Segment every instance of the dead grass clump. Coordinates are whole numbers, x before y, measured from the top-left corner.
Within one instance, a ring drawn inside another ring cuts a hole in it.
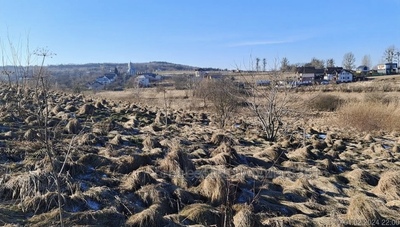
[[[285,194],[285,197],[291,201],[296,202],[304,202],[311,198],[317,199],[316,198],[318,197],[318,193],[315,192],[314,188],[307,179],[303,178],[300,178],[295,181],[294,182],[286,178],[280,177],[273,179],[273,183],[280,185],[283,189],[283,193]]]
[[[135,191],[143,186],[156,183],[157,182],[149,173],[142,171],[134,171],[127,177],[123,180],[121,186],[120,186],[123,190],[130,191]]]
[[[359,131],[364,132],[376,132],[381,130],[390,132],[399,128],[400,126],[400,120],[398,107],[395,105],[386,105],[381,103],[367,102],[351,102],[344,105],[339,109],[338,114],[338,125],[345,127],[352,127]]]
[[[322,168],[330,173],[335,172],[337,171],[337,167],[333,164],[331,160],[326,158],[327,159],[322,160],[321,162],[321,166]]]
[[[35,196],[26,198],[21,201],[21,204],[22,210],[27,211],[32,211],[36,214],[41,214],[39,213],[47,212],[57,207],[58,207],[58,194],[55,192],[48,192],[44,194],[39,194]]]
[[[1,184],[0,187],[0,194],[3,198],[14,199],[19,199],[24,200],[27,198],[46,193],[47,191],[52,189],[53,183],[52,184],[53,179],[50,173],[46,172],[42,172],[40,169],[35,171],[31,171],[18,175],[8,175],[4,174],[0,179]]]
[[[178,214],[182,216],[183,216],[194,224],[199,224],[207,226],[222,226],[222,220],[220,212],[213,207],[207,204],[204,204],[196,203],[187,206]]]
[[[193,171],[195,171],[195,167],[192,161],[188,156],[186,152],[181,149],[177,141],[175,141],[171,146],[170,151],[167,155],[160,163],[160,168],[164,171],[168,172],[169,173],[174,173],[180,171],[180,170],[186,173]]]
[[[229,184],[227,180],[227,176],[217,171],[214,171],[207,175],[207,177],[203,180],[199,186],[200,188],[200,192],[203,196],[207,197],[212,204],[216,205],[225,204],[227,198],[228,188]]]
[[[68,123],[65,127],[66,132],[70,134],[78,134],[82,128],[82,127],[78,119],[73,119],[68,122]]]
[[[139,227],[158,226],[164,226],[165,221],[162,214],[161,213],[160,208],[161,210],[161,205],[157,204],[155,204],[146,209],[139,213],[132,215],[127,221],[125,225],[131,227]]]
[[[373,192],[379,195],[384,197],[387,201],[396,200],[400,200],[400,170],[392,170],[382,174],[377,186],[373,189]]]
[[[38,133],[36,130],[32,129],[29,129],[24,133],[23,138],[28,141],[33,141],[39,138]]]
[[[123,143],[122,136],[120,134],[116,134],[118,135],[115,135],[113,139],[111,139],[109,143],[113,145],[118,146],[122,144]]]
[[[91,211],[77,212],[68,214],[65,218],[64,225],[67,226],[124,226],[125,220],[125,216],[117,211],[114,207],[110,207],[101,210],[95,211]],[[55,224],[49,225],[37,225],[40,226],[54,226]]]
[[[235,166],[241,164],[242,162],[240,155],[237,153],[235,149],[225,143],[222,143],[222,144],[212,151],[211,154],[212,158],[209,160],[211,161],[216,165]]]
[[[330,94],[318,94],[306,102],[308,103],[305,104],[310,108],[314,110],[321,111],[334,111],[338,109],[339,107],[343,102],[343,101],[340,97]]]
[[[311,146],[307,146],[305,147],[299,148],[293,151],[288,154],[289,159],[296,161],[305,161],[312,160],[316,158],[315,154],[310,151],[314,148]]]
[[[213,133],[211,137],[210,142],[216,145],[222,145],[220,144],[224,143],[228,145],[234,145],[235,143],[234,139],[230,137],[227,135],[220,133],[216,132],[214,133]]]
[[[92,133],[86,133],[84,134],[78,138],[78,145],[94,145],[98,143],[98,140],[96,136]]]
[[[93,154],[85,154],[80,157],[77,162],[89,167],[89,166],[94,168],[111,164],[111,161],[105,157],[99,155]]]
[[[349,181],[351,183],[355,185],[359,185],[366,184],[373,186],[376,186],[378,182],[378,178],[372,175],[366,171],[361,169],[355,169],[353,170],[345,175],[345,176]]]
[[[370,227],[371,226],[373,225],[372,221],[376,221],[381,219],[381,215],[379,213],[376,209],[377,205],[369,198],[366,195],[362,194],[357,194],[351,198],[350,203],[347,210],[346,217],[349,223],[352,223],[352,219],[354,222],[365,223],[363,224],[371,223]]]
[[[151,159],[148,155],[136,154],[134,155],[125,155],[121,156],[115,161],[111,167],[111,170],[119,173],[126,174],[130,173],[135,170],[143,166],[149,165],[151,163]]]
[[[272,162],[276,162],[278,164],[288,160],[288,158],[285,153],[285,150],[282,149],[276,146],[272,146],[265,149],[265,150],[255,154],[254,156],[258,158],[266,158],[270,161]]]
[[[78,115],[93,115],[95,111],[95,106],[94,106],[91,104],[85,104],[82,106],[81,107],[78,112]]]
[[[148,135],[143,141],[143,149],[149,151],[153,149],[154,148],[162,148],[162,147],[158,140],[150,135]]]
[[[51,110],[51,114],[52,112],[55,116],[56,115],[60,112],[64,110],[63,109],[60,105],[55,105]]]
[[[152,205],[153,204],[162,204],[169,198],[169,194],[161,185],[157,184],[150,184],[142,186],[139,190],[135,192],[144,203],[148,206]]]
[[[241,210],[237,212],[233,218],[233,223],[235,227],[243,227],[256,226],[260,226],[260,224],[256,218],[255,214],[253,213],[252,208],[250,205],[245,205]]]

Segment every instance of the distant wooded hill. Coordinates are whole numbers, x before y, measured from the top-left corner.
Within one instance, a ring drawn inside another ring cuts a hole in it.
[[[74,70],[90,72],[90,71],[107,72],[114,69],[116,67],[121,72],[125,72],[128,68],[128,63],[90,63],[86,64],[70,64],[52,65],[48,66],[49,71],[56,71],[65,70],[69,71]],[[147,72],[168,71],[185,71],[198,69],[199,67],[185,65],[166,62],[160,61],[152,61],[154,62],[140,63],[133,63],[134,68],[138,72]],[[207,68],[213,70],[220,70],[218,69]]]

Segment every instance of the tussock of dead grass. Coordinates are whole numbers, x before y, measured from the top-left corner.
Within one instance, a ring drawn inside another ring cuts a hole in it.
[[[125,155],[121,156],[116,160],[115,161],[111,168],[112,171],[115,171],[119,173],[126,174],[130,173],[135,170],[139,169],[139,168],[150,164],[151,160],[149,156],[145,154],[137,154],[133,155]]]
[[[252,210],[252,208],[250,205],[246,205],[236,213],[233,218],[233,223],[235,227],[243,227],[254,226],[258,226],[261,224],[259,223],[258,223],[255,215]]]
[[[132,215],[127,221],[125,225],[131,227],[139,227],[158,226],[164,226],[165,221],[161,212],[162,209],[160,204],[155,204],[139,213]]]
[[[0,193],[7,198],[16,199],[20,199],[24,200],[25,198],[32,197],[45,193],[49,189],[51,188],[52,183],[51,183],[53,179],[50,173],[39,171],[32,171],[18,175],[3,175],[0,179],[1,184],[0,187]]]
[[[80,123],[77,119],[73,119],[69,121],[65,128],[65,130],[68,132],[66,133],[73,134],[78,134],[80,131],[82,127]]]
[[[142,171],[138,171],[140,170],[132,172],[125,180],[123,180],[121,187],[124,190],[134,191],[142,187],[143,186],[151,184],[156,183],[156,181],[149,173]]]
[[[366,171],[361,169],[355,169],[345,175],[345,177],[349,180],[351,184],[357,185],[361,185],[366,184],[373,186],[376,186],[378,182],[378,178],[372,175]]]
[[[348,207],[346,215],[347,221],[348,219],[350,224],[353,219],[357,222],[367,223],[371,223],[374,220],[379,220],[382,218],[378,211],[376,209],[376,204],[369,198],[366,195],[362,194],[357,194],[351,198],[350,204]]]
[[[200,192],[201,194],[209,199],[211,203],[216,205],[225,204],[227,198],[228,188],[229,184],[227,180],[227,176],[217,171],[213,172],[211,172],[201,183],[199,186],[200,188]]]
[[[400,128],[400,114],[399,107],[394,104],[385,104],[373,102],[350,102],[343,105],[338,111],[338,115],[337,122],[340,126],[347,127],[351,127],[359,131],[364,132],[376,132],[381,130],[390,132],[396,130]]]
[[[378,184],[372,191],[377,194],[384,197],[387,201],[396,200],[400,200],[400,170],[390,170],[390,171],[383,173],[378,183]]]
[[[195,171],[195,167],[192,161],[188,156],[186,152],[181,149],[178,142],[176,141],[170,146],[170,151],[164,159],[160,162],[160,166],[161,170],[171,173],[182,171],[185,173],[187,173],[191,171]]]
[[[94,114],[95,110],[95,106],[94,106],[91,104],[85,104],[82,106],[81,107],[78,112],[78,115],[90,115]]]
[[[260,152],[255,154],[254,157],[261,158],[266,158],[270,161],[279,164],[283,162],[288,160],[288,158],[285,153],[285,150],[284,150],[277,146],[271,146],[273,147],[269,147],[264,150]]]
[[[119,226],[124,226],[125,220],[125,216],[117,211],[115,207],[111,207],[96,211],[91,211],[79,212],[73,213],[66,215],[64,222],[65,226]],[[53,224],[49,225],[50,223],[46,225],[38,225],[41,226],[56,226]]]
[[[211,152],[212,159],[211,157],[210,161],[217,165],[234,166],[238,165],[242,163],[241,157],[231,145],[228,145],[224,142]]]
[[[222,145],[220,144],[224,143],[228,145],[234,145],[235,143],[234,139],[229,136],[218,132],[214,132],[211,137],[210,142],[216,145]]]
[[[207,226],[211,226],[213,225],[217,226],[221,226],[222,222],[221,216],[220,212],[213,207],[207,204],[202,204],[197,203],[186,206],[179,214],[179,215],[184,217],[189,220],[194,224],[199,224]]]
[[[158,140],[152,136],[150,135],[148,135],[143,141],[143,149],[149,151],[153,149],[154,148],[161,148],[161,146]]]

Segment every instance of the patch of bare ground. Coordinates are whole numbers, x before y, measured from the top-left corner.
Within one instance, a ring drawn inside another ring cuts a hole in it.
[[[18,111],[16,105],[4,104],[0,111],[0,226],[60,226],[56,187],[51,169],[56,168],[60,174],[63,217],[65,226],[270,226],[347,226],[357,221],[390,220],[397,221],[400,210],[399,171],[400,166],[398,110],[391,92],[369,96],[363,93],[349,92],[324,92],[333,96],[318,97],[319,93],[296,91],[297,103],[292,101],[291,105],[309,106],[304,103],[314,99],[312,114],[302,109],[284,119],[284,126],[278,133],[277,141],[266,141],[254,116],[243,110],[222,130],[213,123],[214,115],[205,109],[192,111],[189,107],[190,102],[198,102],[196,107],[203,105],[202,100],[185,99],[187,107],[180,105],[180,92],[168,91],[173,102],[167,114],[162,104],[162,95],[151,89],[144,91],[141,103],[128,102],[132,93],[100,93],[98,97],[78,96],[51,92],[50,124],[51,144],[56,156],[53,167],[46,157],[43,139],[44,133],[36,114],[32,96],[22,98],[20,105],[28,107]],[[13,101],[14,89],[0,88],[0,97]],[[324,105],[324,100],[341,101],[332,105]],[[387,108],[383,110],[374,109],[372,104]],[[380,117],[387,117],[388,122],[381,121]],[[149,100],[154,103],[144,103]]]

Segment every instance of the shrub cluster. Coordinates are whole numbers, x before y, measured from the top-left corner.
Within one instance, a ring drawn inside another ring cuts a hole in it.
[[[318,94],[311,99],[307,101],[307,106],[312,109],[314,110],[321,111],[333,111],[337,110],[339,106],[343,103],[343,100],[337,96],[330,94]]]

